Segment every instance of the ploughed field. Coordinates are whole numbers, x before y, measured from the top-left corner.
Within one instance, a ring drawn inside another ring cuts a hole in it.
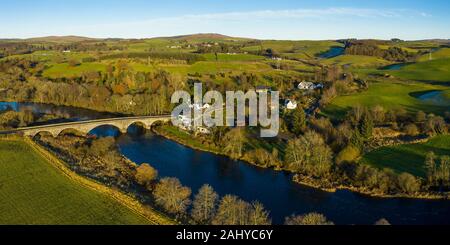
[[[63,175],[63,173],[42,157],[23,141],[8,141],[0,140],[0,224],[118,224],[148,224],[148,221],[117,201],[102,193],[87,188]]]

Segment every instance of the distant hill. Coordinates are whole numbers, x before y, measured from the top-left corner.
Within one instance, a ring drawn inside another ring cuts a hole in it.
[[[78,36],[48,36],[46,37],[40,37],[25,39],[26,41],[37,42],[76,42],[87,41],[98,40],[94,38],[93,38]]]
[[[216,33],[199,33],[197,34],[183,35],[168,37],[165,38],[170,39],[189,40],[241,40],[248,39],[250,38],[245,38],[233,37]]]

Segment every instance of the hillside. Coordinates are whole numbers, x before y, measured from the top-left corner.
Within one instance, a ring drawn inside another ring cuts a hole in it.
[[[86,37],[70,35],[71,36],[54,36],[38,37],[25,39],[26,41],[35,42],[69,42],[67,43],[74,42],[89,41],[96,40],[98,40],[94,38]]]

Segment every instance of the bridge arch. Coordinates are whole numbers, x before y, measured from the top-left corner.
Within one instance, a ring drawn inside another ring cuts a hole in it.
[[[55,136],[51,131],[47,130],[40,130],[42,131],[37,131],[29,135],[30,136],[33,138],[38,137],[45,135],[51,135],[53,137],[57,137],[57,135]]]
[[[75,128],[66,128],[62,130],[57,134],[57,136],[55,137],[66,135],[70,135],[83,136],[87,134]]]
[[[120,135],[121,134],[126,133],[126,128],[124,129],[117,125],[109,123],[105,123],[105,124],[96,125],[88,128],[85,131],[85,135],[92,135],[96,134],[100,136],[113,136],[115,137]]]

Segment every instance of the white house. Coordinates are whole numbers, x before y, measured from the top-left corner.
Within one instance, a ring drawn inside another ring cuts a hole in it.
[[[211,133],[209,129],[205,127],[197,127],[196,132],[202,134],[209,134]]]
[[[299,88],[297,89],[304,90],[313,90],[315,87],[314,83],[310,82],[303,81],[299,83],[297,87]]]
[[[285,105],[288,110],[292,110],[297,108],[297,102],[295,101],[289,100],[289,99],[285,101]]]
[[[69,50],[64,50],[61,52],[66,53],[71,53],[71,51]]]

